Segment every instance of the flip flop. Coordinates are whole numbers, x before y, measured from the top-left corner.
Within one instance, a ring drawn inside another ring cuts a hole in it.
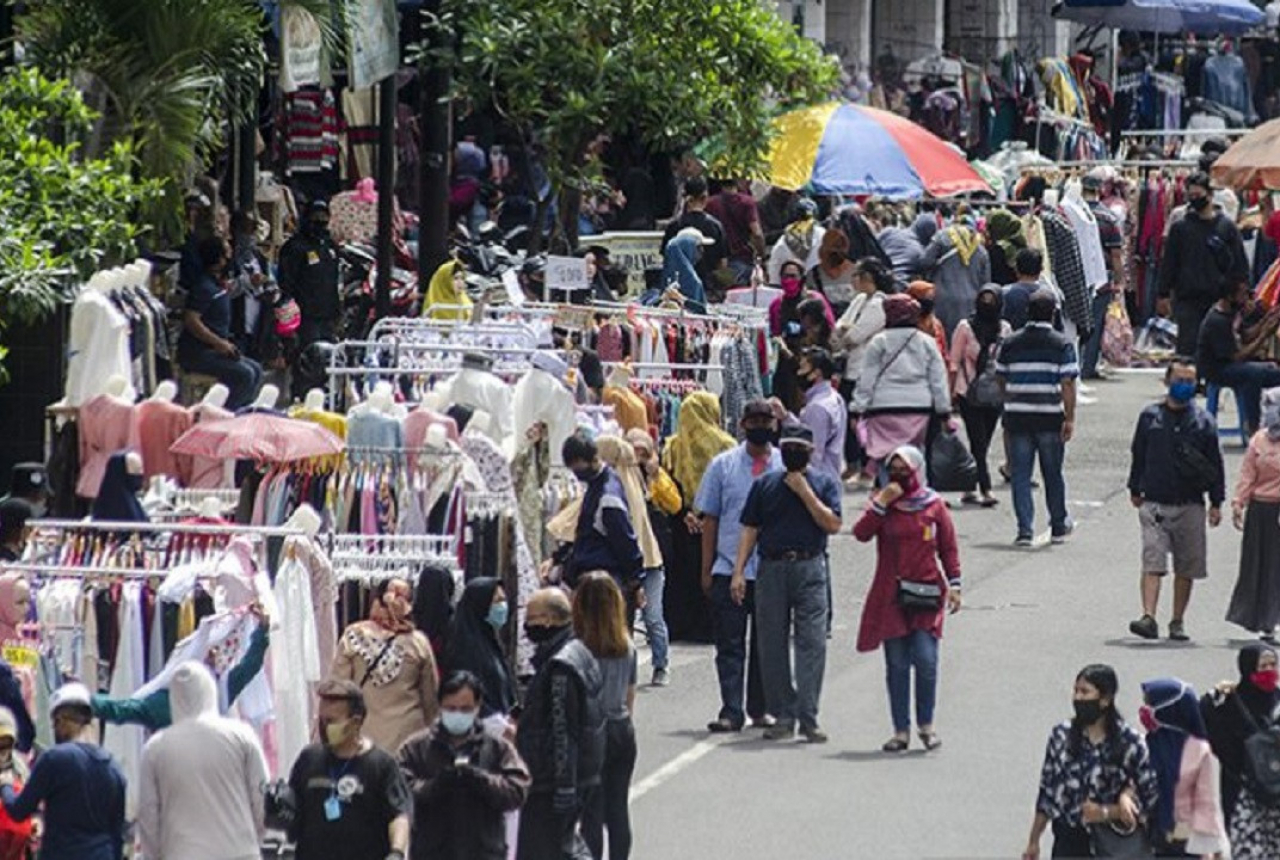
[[[919,735],[920,740],[927,751],[933,751],[938,749],[942,746],[942,742],[937,733],[931,732],[921,732]]]
[[[908,749],[909,741],[896,737],[891,739],[881,746],[882,751],[886,753],[900,753],[904,752]]]

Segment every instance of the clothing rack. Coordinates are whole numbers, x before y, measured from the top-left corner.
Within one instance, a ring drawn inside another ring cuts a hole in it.
[[[1182,129],[1150,130],[1126,130],[1121,132],[1121,137],[1182,137],[1193,136],[1216,137],[1240,137],[1250,133],[1255,129],[1191,129],[1186,128]]]
[[[657,362],[602,362],[603,366],[611,368],[620,367],[628,367],[634,369],[668,370],[679,371],[721,371],[725,368],[719,364],[692,364]]]
[[[305,536],[306,532],[300,528],[284,526],[272,527],[268,526],[226,525],[198,523],[174,523],[162,524],[142,522],[121,522],[86,520],[37,519],[29,522],[30,526],[36,530],[94,531],[108,533],[138,532],[151,534],[164,533],[203,535],[253,536],[274,537]]]
[[[444,320],[421,317],[386,317],[377,321],[368,333],[368,340],[376,340],[389,336],[404,336],[426,333],[445,335],[459,334],[469,336],[480,333],[527,335],[532,338],[537,334],[527,323],[517,320],[491,319],[477,323],[461,320]],[[555,311],[540,311],[540,315],[553,314]]]

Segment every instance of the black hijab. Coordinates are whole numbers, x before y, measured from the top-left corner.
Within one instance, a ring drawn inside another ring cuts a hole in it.
[[[1258,666],[1264,654],[1280,655],[1276,648],[1260,641],[1244,646],[1238,656],[1238,666],[1240,677],[1235,693],[1244,703],[1256,720],[1270,719],[1280,701],[1280,691],[1266,692],[1255,686],[1251,680],[1251,675],[1258,670]]]
[[[978,341],[981,346],[988,346],[994,343],[999,339],[1002,327],[1003,290],[998,284],[987,284],[979,292],[976,297],[974,310],[970,317],[970,326]],[[983,294],[994,294],[996,303],[994,315],[988,318],[980,314],[980,304]]]
[[[489,610],[499,583],[495,578],[481,577],[472,580],[466,584],[454,615],[448,644],[443,663],[445,676],[456,671],[465,670],[475,674],[483,685],[484,704],[481,710],[482,717],[494,714],[509,714],[517,703],[515,684],[498,639],[498,632],[488,621]]]
[[[846,207],[837,215],[836,224],[849,239],[850,247],[847,255],[850,260],[859,260],[866,257],[872,257],[880,260],[887,268],[892,269],[892,262],[865,220],[855,207]]]
[[[1232,815],[1241,785],[1246,762],[1243,742],[1271,715],[1280,699],[1280,693],[1260,690],[1250,680],[1264,654],[1278,654],[1277,649],[1262,642],[1253,642],[1241,649],[1238,656],[1239,679],[1233,693],[1226,696],[1212,692],[1202,698],[1201,707],[1207,733],[1212,750],[1221,763],[1221,788],[1223,809],[1229,819]]]
[[[116,522],[147,522],[148,518],[137,496],[142,488],[142,476],[129,473],[127,465],[127,453],[122,451],[110,455],[106,465],[101,483],[91,511],[91,520]]]

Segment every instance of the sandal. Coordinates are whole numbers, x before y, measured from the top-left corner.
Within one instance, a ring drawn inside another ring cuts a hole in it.
[[[922,732],[918,734],[920,740],[927,751],[934,751],[938,749],[942,746],[942,742],[939,736],[934,732]]]
[[[735,724],[726,718],[720,718],[707,724],[707,730],[712,733],[717,734],[736,733],[742,730],[741,726]]]
[[[973,493],[965,493],[961,499],[961,503],[965,505],[977,505],[981,504],[979,497]]]
[[[981,498],[978,504],[983,508],[993,508],[999,504],[999,499],[992,497]]]
[[[882,751],[886,753],[901,753],[906,751],[909,745],[909,741],[905,739],[894,737],[881,746]]]

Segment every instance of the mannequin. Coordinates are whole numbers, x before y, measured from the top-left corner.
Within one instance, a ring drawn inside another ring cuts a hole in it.
[[[367,405],[370,410],[384,414],[391,414],[394,403],[393,392],[390,382],[380,381],[376,385],[374,390],[368,398]]]
[[[151,397],[150,400],[158,402],[172,403],[176,397],[177,391],[177,386],[172,380],[163,380],[158,385]]]
[[[215,496],[208,496],[202,500],[198,514],[201,519],[210,520],[221,520],[223,512],[222,505],[219,499]]]
[[[314,538],[321,526],[321,516],[308,504],[304,503],[297,508],[284,525],[288,528],[302,530],[308,538]]]
[[[378,194],[375,180],[371,177],[365,177],[357,182],[354,195],[356,200],[364,204],[376,205],[378,198]]]
[[[113,398],[121,400],[131,400],[128,394],[129,386],[128,380],[124,377],[114,373],[107,381],[104,393]]]
[[[205,406],[210,406],[220,409],[225,408],[225,404],[229,393],[227,386],[221,383],[215,383],[207,392],[201,402]]]
[[[324,411],[326,395],[322,388],[312,388],[306,393],[304,401],[304,408],[311,411]]]
[[[1082,191],[1082,183],[1076,179],[1071,179],[1066,183],[1065,190],[1065,194],[1066,198],[1074,202],[1083,202]]]
[[[263,385],[257,397],[250,408],[257,409],[261,409],[274,410],[278,401],[280,392],[278,387],[269,383]]]
[[[616,387],[626,388],[630,383],[632,376],[631,369],[625,364],[619,364],[611,372],[606,382],[606,385]]]
[[[444,397],[434,389],[422,397],[421,406],[436,412],[442,412],[446,406]]]

